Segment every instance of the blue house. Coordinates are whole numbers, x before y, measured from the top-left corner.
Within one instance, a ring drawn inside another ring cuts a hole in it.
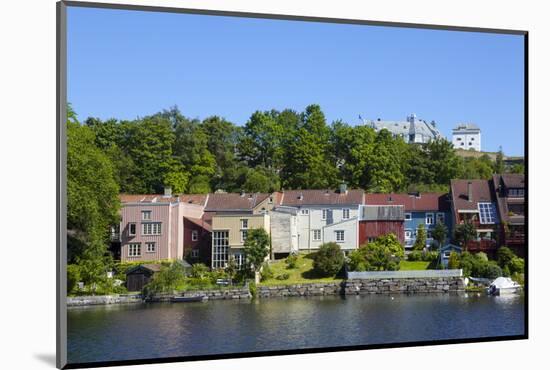
[[[446,244],[439,250],[440,256],[440,260],[444,267],[447,268],[448,266],[449,259],[452,252],[454,252],[460,254],[462,251],[461,247],[451,244]]]
[[[415,242],[419,226],[423,224],[427,234],[426,246],[430,247],[434,241],[432,235],[433,230],[439,221],[447,227],[448,233],[446,243],[450,240],[453,224],[450,198],[447,193],[418,193],[398,194],[394,193],[386,194],[378,193],[376,194],[365,194],[365,204],[370,205],[403,205],[405,213],[404,229],[405,241],[405,249],[411,249]]]

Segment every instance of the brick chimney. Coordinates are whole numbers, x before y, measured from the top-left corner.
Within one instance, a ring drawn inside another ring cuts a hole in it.
[[[471,202],[473,201],[473,196],[472,183],[470,180],[467,185],[468,197],[468,201]]]

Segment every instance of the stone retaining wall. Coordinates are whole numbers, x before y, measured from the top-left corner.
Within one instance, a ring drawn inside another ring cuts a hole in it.
[[[189,291],[179,292],[176,294],[157,294],[148,301],[155,302],[167,302],[171,301],[172,297],[205,297],[206,300],[236,299],[247,299],[252,298],[248,288],[240,288],[236,289],[223,289],[205,290]]]
[[[281,297],[311,296],[335,295],[342,294],[342,283],[310,283],[306,284],[287,285],[269,286],[257,286],[257,293],[260,298]]]
[[[377,294],[419,293],[447,293],[460,292],[464,291],[464,282],[462,277],[441,277],[439,278],[419,278],[397,279],[354,279],[345,281],[344,286],[344,295],[350,295]]]
[[[89,296],[67,297],[67,306],[70,307],[80,306],[101,305],[118,304],[141,303],[142,301],[141,295],[137,294],[138,295],[117,295],[95,296]]]

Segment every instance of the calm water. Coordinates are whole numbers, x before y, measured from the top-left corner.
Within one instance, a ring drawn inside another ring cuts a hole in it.
[[[412,341],[465,338],[524,334],[524,307],[523,296],[505,297],[468,296],[464,295],[397,296],[391,297],[378,295],[357,297],[276,298],[252,301],[246,300],[214,301],[209,302],[124,305],[68,309],[68,357],[70,363],[243,352],[405,342]]]

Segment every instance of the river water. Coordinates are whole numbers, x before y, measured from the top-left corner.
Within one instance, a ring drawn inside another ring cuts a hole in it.
[[[160,303],[72,308],[68,309],[68,363],[139,359],[261,351],[362,345],[419,341],[519,335],[524,334],[524,296],[495,297],[473,294],[443,295],[397,295],[393,297],[382,295],[344,297],[334,296],[305,298],[301,297],[180,303]]]

